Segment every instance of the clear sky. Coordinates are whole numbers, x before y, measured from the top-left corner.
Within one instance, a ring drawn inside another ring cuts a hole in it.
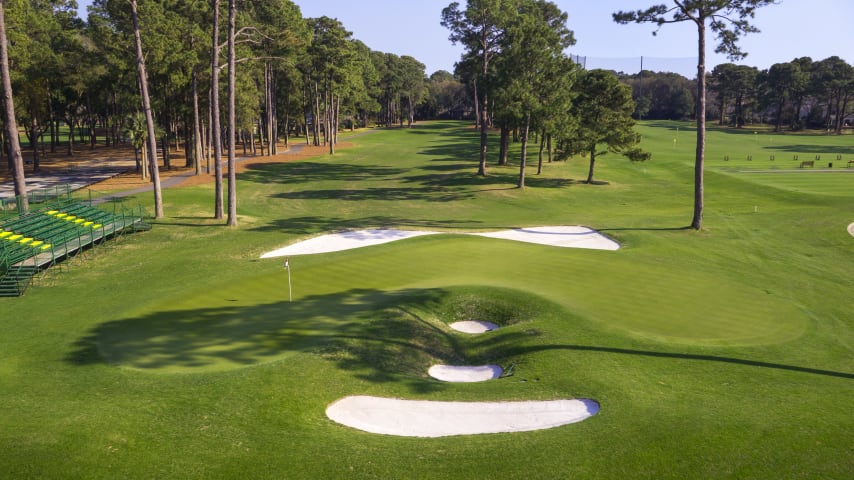
[[[610,14],[619,10],[634,10],[658,3],[670,4],[671,0],[551,0],[569,15],[568,27],[574,31],[577,43],[566,52],[588,57],[587,68],[602,67],[630,72],[639,69],[639,57],[645,56],[644,69],[674,71],[692,77],[696,71],[697,33],[692,23],[664,25],[656,36],[652,36],[655,25],[620,25],[613,22]],[[442,9],[450,4],[452,0],[294,0],[301,10],[304,17],[326,16],[339,19],[353,35],[374,50],[402,55],[410,55],[425,64],[428,75],[438,70],[452,71],[463,47],[452,45],[448,40],[448,31],[439,24]],[[854,65],[854,0],[779,0],[779,4],[758,9],[754,23],[762,32],[741,38],[740,44],[750,55],[742,63],[764,69],[775,63],[789,61],[806,55],[817,61],[836,54]],[[730,60],[714,52],[715,42],[710,37],[707,48],[707,70]],[[78,1],[85,18],[85,7],[90,1]],[[464,7],[466,0],[457,0]]]

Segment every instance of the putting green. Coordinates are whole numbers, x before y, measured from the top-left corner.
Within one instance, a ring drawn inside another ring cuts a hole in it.
[[[111,364],[128,368],[164,373],[224,371],[283,359],[298,353],[318,354],[347,366],[425,378],[429,365],[445,362],[458,364],[478,360],[479,352],[500,350],[520,334],[511,330],[491,337],[490,342],[453,340],[452,330],[447,324],[466,317],[477,317],[507,326],[542,318],[553,318],[555,306],[529,293],[489,287],[413,288],[386,291],[372,288],[356,289],[337,293],[302,296],[291,303],[269,285],[277,285],[275,276],[263,275],[230,291],[226,285],[214,290],[225,292],[222,299],[214,299],[208,294],[162,303],[172,307],[160,310],[154,305],[152,313],[100,325],[94,334],[99,353]]]
[[[475,353],[447,342],[450,322],[477,319],[506,327],[518,322],[538,321],[538,327],[564,331],[574,322],[584,322],[585,326],[674,343],[720,345],[774,344],[798,337],[806,327],[805,316],[790,302],[763,289],[695,271],[678,272],[655,264],[636,264],[614,252],[577,252],[545,256],[548,247],[519,245],[514,242],[466,237],[437,241],[426,237],[392,244],[332,254],[295,266],[292,273],[297,287],[291,304],[278,260],[269,261],[271,273],[255,276],[237,284],[215,285],[200,292],[148,306],[141,315],[100,325],[94,334],[100,353],[110,364],[156,372],[221,371],[279,360],[298,353],[320,353],[345,363],[350,360],[364,368],[421,377],[433,363],[468,364]],[[513,346],[511,340],[518,332],[503,328],[488,349]],[[483,261],[487,258],[515,259],[507,262]]]

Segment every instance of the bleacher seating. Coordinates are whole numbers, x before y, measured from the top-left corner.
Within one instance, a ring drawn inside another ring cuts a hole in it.
[[[114,213],[82,203],[61,200],[40,206],[26,214],[3,218],[0,222],[0,296],[18,296],[22,294],[38,271],[48,268],[57,262],[124,232],[151,228],[143,222],[144,216],[142,210],[132,211],[122,208]]]

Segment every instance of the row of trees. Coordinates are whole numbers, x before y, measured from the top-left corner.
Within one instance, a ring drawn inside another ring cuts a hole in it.
[[[716,95],[716,103],[720,123],[740,127],[751,121],[774,123],[776,132],[785,127],[797,131],[803,128],[821,128],[839,135],[854,112],[854,68],[838,56],[833,56],[820,61],[814,61],[808,57],[799,58],[790,62],[774,64],[768,70],[759,70],[753,67],[730,64],[719,64],[711,73],[711,88]]]
[[[524,188],[529,140],[535,131],[539,140],[538,173],[542,170],[545,150],[551,160],[553,149],[559,155],[588,154],[590,159],[588,182],[592,182],[596,156],[608,151],[623,153],[632,160],[644,160],[650,157],[636,148],[639,138],[632,130],[630,114],[634,109],[629,88],[620,86],[616,76],[604,71],[584,72],[563,52],[575,42],[573,32],[566,27],[567,15],[554,4],[544,0],[469,0],[464,8],[456,1],[442,11],[442,25],[450,30],[449,40],[464,45],[464,54],[456,66],[456,73],[474,93],[477,123],[480,129],[480,148],[478,175],[487,176],[487,149],[490,127],[497,127],[500,133],[498,165],[508,165],[509,140],[512,132],[517,132],[521,146],[518,181],[518,188]]]
[[[834,56],[816,62],[808,57],[801,57],[788,62],[774,64],[769,69],[761,70],[755,67],[730,63],[717,65],[706,77],[709,84],[707,118],[720,124],[741,127],[748,123],[768,123],[774,125],[777,132],[785,128],[794,131],[806,128],[823,129],[830,133],[839,134],[854,121],[854,68],[839,56]],[[618,74],[623,82],[631,86],[637,106],[636,117],[648,119],[669,119],[673,120],[693,118],[696,99],[695,83],[679,74],[644,71],[637,74]]]
[[[303,135],[307,144],[326,145],[333,154],[339,126],[411,124],[427,91],[448,79],[427,80],[423,65],[414,58],[375,51],[359,41],[338,21],[327,17],[305,18],[291,0],[94,0],[86,22],[78,18],[74,0],[4,0],[5,24],[9,39],[9,76],[17,109],[11,117],[23,126],[37,172],[42,153],[65,148],[69,156],[84,138],[93,149],[97,141],[111,145],[130,140],[146,149],[139,166],[157,185],[155,150],[164,151],[163,162],[169,169],[172,153],[182,148],[186,165],[210,172],[213,167],[217,180],[214,217],[223,218],[221,158],[229,157],[229,224],[237,224],[233,176],[234,136],[243,140],[243,148],[275,154],[279,144],[289,144],[292,135]],[[435,105],[437,111],[452,111],[460,102],[456,93]],[[61,145],[60,125],[69,133]],[[155,192],[157,216],[161,215],[159,195]],[[23,174],[9,155],[10,168]],[[5,134],[6,145],[18,135]]]

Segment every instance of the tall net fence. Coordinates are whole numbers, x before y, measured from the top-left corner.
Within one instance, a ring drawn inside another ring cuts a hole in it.
[[[609,70],[630,75],[638,74],[643,70],[657,72],[668,72],[677,73],[689,79],[696,79],[697,65],[697,57],[648,57],[644,56],[636,57],[594,57],[577,54],[569,54],[572,60],[586,70],[599,69]]]

